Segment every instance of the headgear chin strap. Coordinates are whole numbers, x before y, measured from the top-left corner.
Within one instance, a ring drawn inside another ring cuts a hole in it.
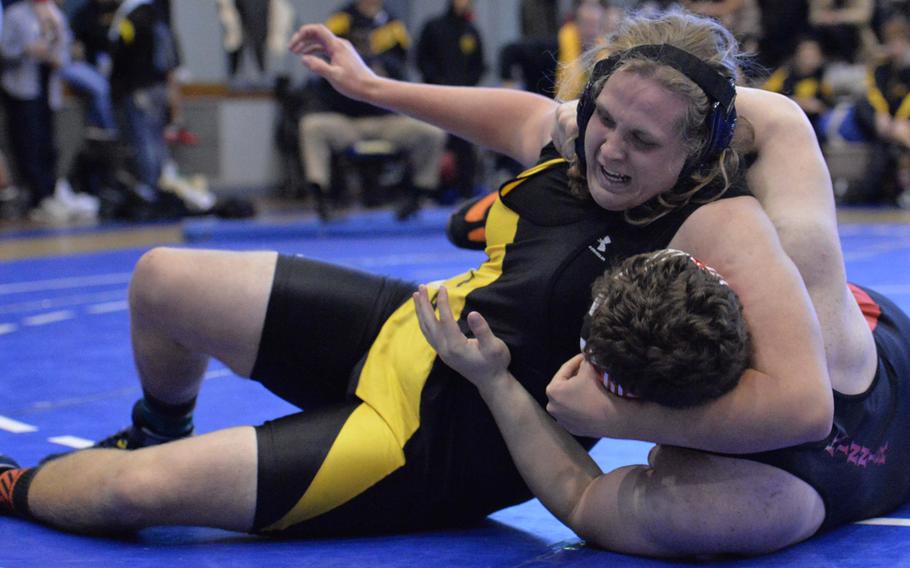
[[[634,56],[640,56],[670,66],[683,74],[698,85],[710,100],[711,108],[706,119],[709,130],[708,141],[700,155],[686,163],[682,171],[686,175],[702,164],[720,155],[729,145],[732,140],[737,118],[735,103],[735,79],[726,77],[697,57],[670,44],[645,44],[616,53],[596,63],[577,106],[577,117],[578,135],[575,142],[576,155],[582,175],[586,175],[586,163],[584,141],[587,125],[596,108],[596,95],[593,87],[600,79],[613,73],[621,62]]]

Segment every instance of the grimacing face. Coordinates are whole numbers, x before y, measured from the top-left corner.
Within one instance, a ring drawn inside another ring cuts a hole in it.
[[[653,197],[670,189],[675,185],[686,159],[686,149],[680,128],[687,108],[685,99],[669,90],[655,80],[631,71],[621,69],[608,78],[596,100],[596,109],[586,129],[584,142],[587,166],[586,177],[591,196],[598,205],[610,211],[622,211],[641,205]]]

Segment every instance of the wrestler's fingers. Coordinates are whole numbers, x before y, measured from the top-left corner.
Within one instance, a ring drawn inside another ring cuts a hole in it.
[[[438,290],[436,301],[436,306],[439,312],[439,320],[444,328],[450,333],[454,330],[461,334],[461,332],[456,323],[449,301],[448,292],[445,286],[441,286]]]
[[[318,44],[310,43],[304,45],[298,50],[300,55],[308,55],[320,53],[324,54],[326,51],[325,47]]]
[[[289,50],[296,52],[297,49],[301,49],[304,45],[311,43],[317,43],[326,46],[335,35],[322,24],[305,24],[298,29],[289,42]]]
[[[438,333],[438,321],[436,318],[435,312],[429,299],[426,286],[420,285],[417,292],[412,295],[415,302],[415,310],[421,331],[429,343],[435,348],[439,346]]]
[[[311,71],[321,76],[326,76],[331,67],[324,59],[314,55],[303,55],[301,58],[302,63]]]
[[[461,348],[465,346],[468,339],[462,331],[452,312],[447,289],[442,285],[438,291],[436,299],[436,307],[439,313],[439,332],[441,337],[446,341],[446,345],[453,350]]]
[[[497,338],[493,333],[489,325],[483,316],[479,312],[473,311],[468,314],[467,319],[469,327],[477,340],[482,350],[488,349],[492,347]]]

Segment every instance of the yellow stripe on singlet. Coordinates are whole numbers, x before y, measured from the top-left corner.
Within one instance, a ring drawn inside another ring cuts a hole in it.
[[[522,172],[513,180],[505,184],[500,190],[500,195],[505,196],[529,177],[541,171],[560,163],[565,163],[567,160],[563,158],[555,158],[539,164]]]
[[[420,332],[413,300],[408,300],[394,312],[384,324],[370,350],[359,378],[356,394],[362,401],[342,427],[328,454],[306,492],[290,512],[266,530],[280,530],[315,517],[349,501],[405,464],[406,460],[403,448],[420,425],[421,395],[437,355]],[[501,275],[507,245],[514,241],[519,216],[497,200],[491,208],[487,224],[488,246],[486,250],[489,259],[477,268],[444,281],[455,319],[461,317],[469,292],[493,284]],[[437,288],[431,288],[431,294],[435,295]]]

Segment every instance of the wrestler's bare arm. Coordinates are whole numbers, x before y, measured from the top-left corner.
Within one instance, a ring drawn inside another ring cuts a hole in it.
[[[483,318],[475,312],[467,316],[474,338],[466,338],[451,314],[444,288],[435,296],[440,315],[437,319],[426,286],[414,296],[422,332],[443,360],[474,384],[489,407],[523,478],[547,509],[589,543],[621,552],[654,556],[677,556],[731,553],[748,554],[768,552],[799,541],[814,533],[825,514],[819,497],[807,484],[782,471],[762,464],[679,449],[662,449],[652,452],[651,465],[624,467],[604,474],[584,449],[548,416],[508,370],[509,354],[506,345],[494,336]],[[560,368],[559,374],[571,373],[572,361]]]
[[[843,255],[840,246],[833,194],[828,169],[813,130],[801,109],[791,100],[778,94],[756,89],[739,87],[737,91],[737,107],[744,116],[748,117],[754,128],[757,158],[747,175],[748,184],[774,225],[784,249],[796,265],[809,292],[823,332],[827,359],[832,383],[837,389],[847,393],[861,392],[867,385],[875,367],[874,344],[857,306],[847,289]]]
[[[818,324],[798,272],[782,250],[771,225],[753,198],[726,199],[702,207],[685,222],[670,247],[688,251],[719,270],[739,294],[753,341],[752,369],[746,371],[735,389],[717,400],[693,408],[677,409],[612,396],[589,381],[556,375],[547,390],[550,413],[569,430],[576,434],[638,439],[717,452],[742,453],[768,450],[820,439],[830,431],[833,403]]]
[[[548,142],[556,103],[548,98],[522,91],[510,89],[441,86],[398,81],[377,76],[366,66],[348,41],[338,38],[321,24],[303,25],[295,34],[290,43],[290,49],[301,57],[302,63],[311,71],[327,79],[340,92],[350,97],[422,120],[475,143],[512,157],[524,164],[532,164],[537,160],[541,148]]]

